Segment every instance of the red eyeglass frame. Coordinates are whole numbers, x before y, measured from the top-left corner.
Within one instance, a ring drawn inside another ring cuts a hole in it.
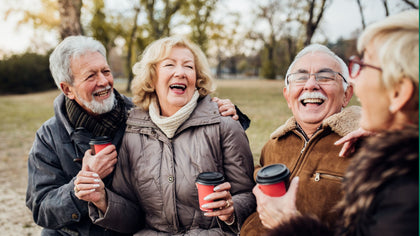
[[[364,63],[362,59],[361,59],[357,56],[354,55],[350,57],[348,61],[349,61],[348,66],[349,71],[349,75],[351,78],[355,78],[359,75],[361,70],[365,67],[369,67],[380,71],[382,72],[382,68],[365,63]],[[356,64],[360,66],[356,74],[354,75],[353,76],[352,69],[354,64]]]

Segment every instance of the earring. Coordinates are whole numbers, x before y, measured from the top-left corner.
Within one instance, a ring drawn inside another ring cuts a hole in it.
[[[389,112],[391,112],[391,114],[394,110],[393,106],[391,104],[389,107]]]

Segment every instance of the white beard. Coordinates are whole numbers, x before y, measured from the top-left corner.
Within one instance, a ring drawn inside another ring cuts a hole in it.
[[[99,115],[99,114],[103,114],[108,112],[112,110],[114,107],[116,103],[115,95],[113,91],[111,91],[111,93],[110,97],[106,99],[101,102],[96,101],[93,95],[92,96],[92,101],[90,102],[83,100],[77,93],[76,95],[79,101],[80,100],[83,104],[84,106],[91,110],[91,112],[92,112]]]

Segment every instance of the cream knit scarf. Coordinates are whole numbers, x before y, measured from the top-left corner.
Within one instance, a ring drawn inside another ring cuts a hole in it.
[[[197,101],[199,97],[198,91],[196,90],[191,100],[174,114],[170,117],[166,117],[160,116],[160,110],[155,99],[154,98],[149,106],[149,114],[152,120],[165,134],[168,138],[172,138],[178,128],[183,122],[187,120],[197,105]]]

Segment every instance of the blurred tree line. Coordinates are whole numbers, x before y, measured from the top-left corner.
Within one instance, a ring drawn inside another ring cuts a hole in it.
[[[38,11],[19,9],[10,9],[5,16],[18,12],[24,15],[21,24],[30,24],[36,29],[57,31],[61,39],[71,35],[86,35],[94,37],[103,43],[107,49],[109,62],[114,72],[114,76],[128,78],[130,83],[133,77],[131,68],[149,43],[160,38],[181,32],[199,45],[208,56],[217,77],[221,77],[225,73],[246,76],[258,76],[270,79],[282,78],[297,52],[305,46],[311,43],[316,33],[324,36],[324,43],[344,59],[356,52],[356,39],[360,31],[354,32],[352,39],[342,39],[332,42],[319,29],[326,10],[331,4],[333,0],[269,0],[255,2],[254,16],[249,16],[252,20],[252,25],[245,30],[240,30],[243,26],[243,20],[239,13],[230,13],[221,20],[214,17],[218,4],[226,4],[225,0],[127,0],[123,2],[129,5],[124,11],[118,11],[107,8],[107,1],[101,0],[40,0],[42,10]],[[55,86],[48,69],[48,52],[44,54],[26,53],[3,58],[0,62],[0,81],[2,85],[0,93],[23,93],[49,89]],[[418,1],[398,0],[400,4],[399,11],[412,8],[418,9]],[[362,27],[365,27],[364,16],[364,6],[362,0],[348,0],[357,2],[361,15]],[[388,0],[382,0],[386,15],[389,13]],[[127,89],[131,88],[129,83]]]

